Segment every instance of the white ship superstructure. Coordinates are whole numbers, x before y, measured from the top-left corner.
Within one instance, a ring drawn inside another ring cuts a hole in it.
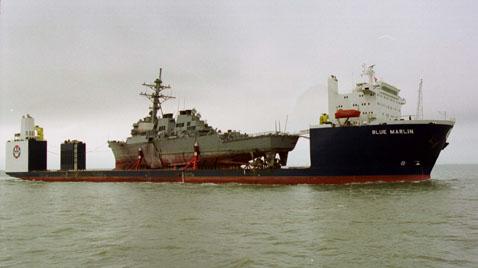
[[[328,100],[330,121],[335,124],[339,124],[334,115],[338,110],[355,110],[360,111],[360,116],[348,119],[351,125],[374,124],[401,119],[401,107],[405,104],[405,100],[399,96],[400,89],[383,81],[378,80],[375,76],[373,65],[369,66],[364,66],[363,75],[368,77],[368,81],[357,83],[352,92],[343,94],[338,93],[338,79],[332,74],[328,80]]]

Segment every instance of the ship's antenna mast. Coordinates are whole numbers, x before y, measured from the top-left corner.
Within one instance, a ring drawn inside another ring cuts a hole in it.
[[[422,89],[423,83],[423,79],[420,79],[418,93],[418,98],[416,114],[416,119],[419,120],[423,119],[423,94]]]
[[[156,128],[158,120],[157,115],[158,111],[161,111],[161,115],[163,115],[162,107],[161,104],[170,99],[175,97],[163,94],[163,90],[172,88],[168,85],[162,85],[162,68],[160,68],[159,77],[155,79],[154,84],[149,84],[145,83],[141,84],[149,88],[153,91],[152,93],[142,92],[139,94],[146,97],[154,104],[150,108],[150,116],[151,120],[150,122],[154,124]]]
[[[368,76],[368,82],[370,90],[373,90],[373,88],[375,77],[375,72],[373,69],[375,65],[372,65],[368,66],[365,64],[363,64],[362,67],[363,67],[362,76]]]

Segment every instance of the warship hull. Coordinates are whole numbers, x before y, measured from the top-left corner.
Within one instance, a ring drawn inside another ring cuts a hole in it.
[[[168,182],[191,183],[230,183],[253,184],[335,184],[422,181],[430,178],[430,174],[441,151],[447,145],[446,140],[453,126],[452,122],[448,121],[423,123],[410,121],[406,124],[375,125],[352,127],[338,127],[314,128],[310,129],[310,146],[311,166],[306,168],[252,169],[199,169],[195,170],[177,169],[151,169],[129,170],[89,171],[39,171],[6,173],[11,176],[34,181],[63,181],[76,182],[80,181],[99,182]]]
[[[223,140],[217,135],[210,135],[195,137],[184,137],[180,139],[153,139],[152,141],[143,143],[128,143],[124,142],[110,141],[109,145],[112,150],[116,160],[115,165],[115,169],[120,170],[129,170],[138,168],[138,148],[142,150],[144,157],[140,165],[141,168],[150,169],[165,169],[185,167],[194,155],[194,144],[198,144],[199,148],[200,158],[199,166],[202,168],[228,168],[239,167],[258,157],[266,157],[267,153],[279,154],[282,164],[285,165],[288,152],[295,148],[299,135],[273,134],[229,140]]]

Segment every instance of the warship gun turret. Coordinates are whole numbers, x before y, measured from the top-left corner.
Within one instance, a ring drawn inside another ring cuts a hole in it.
[[[266,168],[279,168],[286,165],[288,153],[295,148],[299,136],[280,132],[275,132],[252,135],[230,130],[223,132],[214,128],[207,123],[195,109],[182,110],[174,117],[172,113],[163,113],[161,104],[174,97],[165,94],[165,89],[170,89],[170,85],[164,85],[162,79],[162,70],[160,70],[159,77],[151,84],[142,84],[150,91],[140,93],[152,102],[148,116],[133,124],[130,137],[123,141],[108,141],[109,146],[112,150],[115,157],[115,168],[119,170],[140,169],[166,169],[187,168],[191,166],[202,169]]]

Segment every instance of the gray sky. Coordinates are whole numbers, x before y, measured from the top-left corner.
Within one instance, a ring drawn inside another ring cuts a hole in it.
[[[439,163],[478,163],[478,114],[476,86],[478,82],[478,2],[474,1],[153,1],[82,1],[0,0],[0,169],[4,168],[5,142],[19,131],[21,114],[30,113],[44,129],[49,145],[49,168],[57,168],[59,164],[59,144],[65,139],[74,138],[86,141],[88,150],[87,163],[88,168],[109,168],[114,166],[114,159],[106,144],[107,139],[126,139],[132,123],[147,114],[147,101],[138,95],[141,83],[153,81],[160,67],[164,68],[164,80],[173,87],[172,94],[180,99],[180,107],[196,107],[212,126],[222,129],[234,129],[249,132],[274,130],[274,121],[281,120],[283,127],[288,114],[288,131],[299,131],[318,121],[318,115],[327,110],[324,88],[329,74],[338,75],[340,91],[349,91],[360,78],[361,63],[375,64],[378,77],[402,89],[402,95],[408,101],[403,110],[404,115],[415,113],[418,80],[424,78],[424,108],[426,117],[439,117],[438,111],[445,111],[458,120],[450,138],[451,144],[439,158]],[[289,159],[292,165],[308,165],[308,140],[302,140]],[[166,110],[177,112],[178,100],[173,100],[165,105]]]

